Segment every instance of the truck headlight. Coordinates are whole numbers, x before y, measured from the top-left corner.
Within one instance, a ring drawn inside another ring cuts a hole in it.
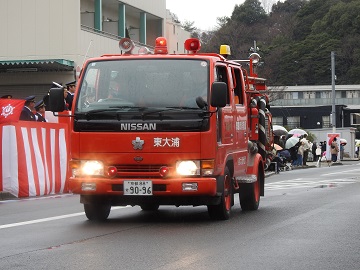
[[[100,161],[92,160],[88,160],[90,161],[83,161],[81,164],[81,174],[87,176],[103,176],[104,174],[104,166],[102,162]]]
[[[200,175],[200,161],[190,160],[186,160],[182,161],[178,161],[176,164],[176,171],[178,175],[186,176],[195,175]]]
[[[103,176],[104,174],[104,167],[103,162],[95,160],[70,160],[69,165],[72,173],[72,177],[93,176]]]

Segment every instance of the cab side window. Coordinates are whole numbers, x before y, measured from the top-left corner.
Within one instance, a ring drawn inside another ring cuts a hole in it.
[[[228,86],[227,100],[227,104],[231,104],[230,103],[229,86],[228,79],[227,69],[226,66],[217,66],[216,69],[216,81],[221,82],[225,82]]]
[[[234,94],[235,94],[236,104],[244,104],[244,91],[242,81],[242,77],[241,70],[238,68],[234,68],[233,71],[235,83]]]

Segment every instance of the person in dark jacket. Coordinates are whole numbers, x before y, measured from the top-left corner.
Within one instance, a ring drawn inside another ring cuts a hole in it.
[[[38,101],[35,105],[35,109],[36,111],[35,115],[36,121],[41,122],[46,122],[48,121],[44,118],[45,112],[45,105],[43,100]]]
[[[34,113],[33,114],[35,103],[35,96],[29,96],[24,99],[26,100],[24,106],[24,107],[21,112],[19,120],[26,121],[36,121]]]
[[[73,81],[66,84],[67,91],[67,95],[65,99],[67,104],[68,104],[68,110],[70,110],[72,109],[72,105],[75,92],[76,88],[76,81]]]
[[[313,157],[313,161],[314,161],[316,162],[318,158],[317,154],[316,156],[316,151],[318,144],[317,146],[317,142],[314,141],[312,145],[312,149],[311,149]]]
[[[327,149],[326,142],[327,141],[323,141],[322,145],[321,146],[321,157],[325,151],[326,153],[326,147]]]

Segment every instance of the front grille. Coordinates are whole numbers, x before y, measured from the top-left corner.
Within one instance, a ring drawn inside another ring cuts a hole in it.
[[[136,164],[134,165],[115,165],[115,166],[119,172],[122,172],[127,173],[125,172],[132,173],[141,173],[145,172],[149,173],[155,172],[159,172],[160,167],[165,166],[163,165],[144,165]]]
[[[160,168],[163,166],[167,166],[165,165],[159,165],[128,164],[122,165],[124,164],[120,165],[113,165],[116,167],[118,174],[117,172],[117,176],[118,178],[133,179],[146,179],[161,178],[160,173]]]

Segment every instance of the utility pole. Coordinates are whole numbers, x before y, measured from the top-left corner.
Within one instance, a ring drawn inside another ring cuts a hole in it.
[[[336,115],[335,98],[335,52],[333,51],[331,51],[331,68],[332,86],[332,111],[331,115],[332,119],[332,132],[335,133],[336,131]]]

